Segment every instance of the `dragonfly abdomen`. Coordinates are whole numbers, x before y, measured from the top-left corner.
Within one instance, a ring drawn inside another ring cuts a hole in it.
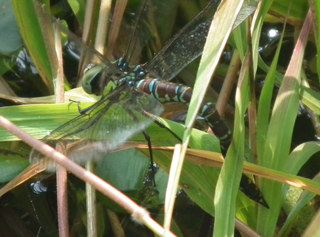
[[[177,84],[156,79],[145,79],[137,82],[137,88],[142,91],[146,93],[151,95],[161,103],[172,102],[179,102],[189,104],[192,94],[192,88],[181,84]],[[229,129],[221,118],[213,103],[204,101],[201,106],[200,110],[199,115],[204,118],[206,122],[220,141],[221,150],[224,157],[231,142],[232,137]],[[247,176],[243,175],[241,181],[241,189],[248,197],[264,206],[268,208],[268,206],[263,197],[259,189]]]
[[[151,95],[155,98],[161,103],[172,102],[179,102],[189,104],[192,94],[192,88],[181,84],[177,84],[169,82],[157,80],[158,79],[146,79],[138,82],[137,86],[139,90]],[[209,127],[211,128],[220,141],[223,152],[227,150],[230,144],[231,140],[231,133],[229,129],[221,119],[220,115],[211,102],[203,102],[199,115],[204,118]]]
[[[140,90],[146,93],[151,95],[155,98],[160,102],[163,103],[170,102],[174,102],[189,103],[192,94],[192,90],[190,87],[180,84],[170,83],[172,82],[161,81],[157,79],[145,79],[147,80],[142,80],[138,82],[137,87]]]
[[[225,153],[229,146],[231,142],[232,136],[231,132],[227,126],[221,118],[219,113],[216,109],[213,103],[209,102],[203,102],[199,115],[204,118],[209,127],[213,130],[214,134],[219,138],[223,154],[224,153]]]

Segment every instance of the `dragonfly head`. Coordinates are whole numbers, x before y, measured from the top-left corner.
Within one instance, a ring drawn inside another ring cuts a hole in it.
[[[89,94],[101,95],[104,94],[105,89],[109,84],[113,84],[112,88],[113,87],[116,87],[116,83],[119,78],[123,76],[123,72],[120,76],[119,73],[107,73],[108,70],[105,70],[106,66],[103,64],[88,64],[83,71],[82,84],[82,86],[85,92]]]
[[[129,70],[129,64],[125,58],[119,58],[117,62],[117,66],[120,70],[124,72],[128,72]]]

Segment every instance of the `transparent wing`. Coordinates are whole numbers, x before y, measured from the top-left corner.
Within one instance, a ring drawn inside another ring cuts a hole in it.
[[[113,63],[108,60],[102,55],[98,52],[92,48],[84,44],[79,37],[76,36],[60,23],[54,23],[56,24],[60,24],[60,28],[62,32],[66,37],[64,39],[63,50],[64,54],[70,57],[76,62],[81,62],[81,65],[79,65],[79,73],[78,78],[82,78],[84,70],[88,63],[87,62],[98,65],[104,64],[105,75],[115,75],[118,77],[124,76],[124,73]],[[81,57],[85,57],[85,60],[81,60]]]
[[[146,65],[145,70],[153,76],[163,80],[170,80],[175,76],[186,66],[202,54],[203,49],[212,19],[221,0],[211,0],[204,10],[199,13],[196,17],[171,39],[161,51]],[[255,9],[256,3],[251,1],[250,4],[244,4],[233,28],[234,29],[250,15]]]
[[[150,73],[154,76],[163,80],[169,80],[179,73],[183,68],[193,61],[193,60],[201,55],[212,19],[215,12],[220,2],[219,0],[213,0],[208,4],[204,10],[199,13],[196,17],[171,39],[166,45],[146,66],[146,71]]]
[[[146,117],[141,114],[144,111],[156,115],[160,115],[164,107],[156,100],[148,95],[138,91],[128,85],[124,85],[119,87],[108,95],[104,96],[96,103],[89,108],[82,114],[61,126],[53,131],[42,140],[64,140],[83,139],[106,140],[111,140],[115,147],[118,146],[128,139],[134,134],[144,129],[152,123],[152,119]]]
[[[135,65],[141,63],[140,59],[142,50],[150,40],[156,38],[159,40],[159,34],[161,30],[165,26],[170,28],[172,26],[168,26],[167,19],[172,19],[171,15],[175,14],[175,10],[178,3],[178,0],[161,0],[163,1],[155,0],[143,0],[139,7],[133,31],[132,31],[124,57],[131,65]],[[157,46],[160,45],[159,42]]]
[[[60,21],[55,18],[45,11],[41,5],[36,3],[35,6],[38,12],[42,12],[41,17],[45,18],[49,22],[51,21],[53,26],[59,26],[59,30],[61,31],[61,39],[63,47],[63,53],[65,57],[68,57],[68,60],[75,62],[76,65],[80,63],[78,71],[79,71],[78,78],[81,78],[83,71],[87,65],[86,61],[95,64],[104,64],[104,70],[106,71],[105,75],[109,75],[124,76],[123,72],[113,63],[108,60],[102,55],[94,49],[84,44],[80,38],[68,30],[68,28]],[[73,68],[66,68],[65,66],[65,70],[71,70],[77,72],[76,67],[70,66]],[[83,58],[81,57],[85,57],[85,60],[79,60]]]
[[[163,110],[163,106],[158,101],[146,94],[138,91],[134,88],[127,85],[124,85],[119,87],[108,95],[104,96],[96,103],[90,107],[82,114],[54,130],[47,136],[43,138],[43,141],[51,145],[63,140],[83,140],[82,145],[92,143],[100,144],[96,141],[102,141],[104,153],[114,150],[137,133],[143,130],[153,122],[153,119],[145,116],[141,113],[146,112],[156,115],[160,115]],[[38,152],[33,151],[29,158],[38,159],[42,157]]]

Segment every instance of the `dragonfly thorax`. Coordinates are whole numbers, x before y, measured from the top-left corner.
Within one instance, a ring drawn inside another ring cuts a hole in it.
[[[120,58],[117,62],[117,67],[122,71],[128,75],[124,77],[120,79],[119,78],[118,85],[120,85],[124,83],[128,83],[130,86],[135,87],[136,87],[137,83],[142,80],[146,78],[147,73],[142,66],[143,65],[139,65],[135,67],[134,68],[129,66],[129,64],[125,58]]]

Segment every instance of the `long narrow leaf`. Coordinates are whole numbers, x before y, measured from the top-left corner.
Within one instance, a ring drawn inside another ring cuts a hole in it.
[[[286,168],[291,142],[291,138],[299,104],[299,89],[301,81],[300,74],[306,41],[311,26],[310,15],[306,20],[306,21],[296,45],[295,51],[289,65],[282,85],[280,89],[274,106],[264,150],[264,154],[261,161],[262,165],[282,171]],[[276,222],[280,211],[282,189],[282,185],[273,181],[263,180],[262,181],[261,185],[264,190],[269,190],[265,194],[265,198],[268,203],[270,203],[270,211],[259,208],[259,215],[258,228],[261,234],[268,236],[273,234],[276,226]]]
[[[41,76],[43,85],[45,85],[45,87],[41,86],[40,82],[35,82],[35,85],[42,89],[44,94],[47,87],[48,90],[46,94],[53,94],[52,73],[48,55],[46,49],[45,43],[45,39],[42,34],[40,24],[33,4],[39,4],[34,1],[21,1],[13,0],[12,3],[13,7],[23,40],[28,49],[32,59],[38,70]]]

